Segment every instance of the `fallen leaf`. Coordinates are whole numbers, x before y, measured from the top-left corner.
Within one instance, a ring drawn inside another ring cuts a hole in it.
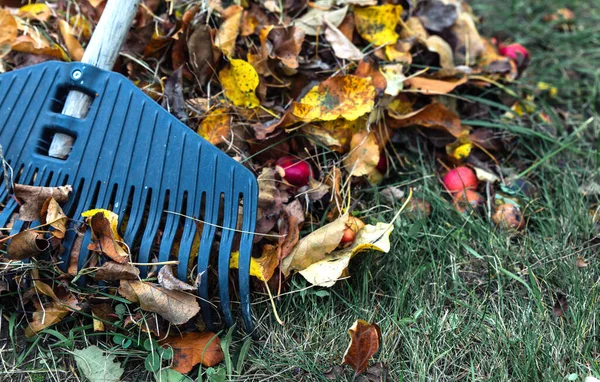
[[[553,312],[555,316],[555,317],[560,318],[560,317],[564,316],[568,309],[568,305],[567,296],[562,293],[558,292],[557,292],[555,296],[555,303],[553,307]]]
[[[37,231],[30,230],[26,230],[15,235],[10,241],[7,248],[7,255],[10,260],[23,260],[31,257],[35,257],[41,255],[50,248],[50,244],[48,240],[44,238],[43,234]]]
[[[116,356],[112,354],[107,354],[95,345],[92,345],[84,349],[75,349],[73,352],[79,372],[91,382],[116,382],[120,381],[124,371],[119,362],[115,360]]]
[[[382,66],[381,71],[382,74],[386,80],[386,87],[384,91],[385,94],[393,96],[397,96],[403,89],[406,78],[403,73],[403,64],[391,64],[389,65]]]
[[[383,363],[379,362],[367,368],[363,375],[361,375],[356,378],[356,382],[382,382],[391,381],[388,369]]]
[[[119,216],[112,211],[104,209],[93,209],[82,212],[81,216],[85,218],[87,223],[91,225],[91,218],[97,214],[102,213],[106,219],[108,219],[110,226],[111,231],[115,239],[119,241],[124,241],[121,237],[118,232],[118,228],[119,222],[118,223]]]
[[[214,45],[223,52],[226,57],[232,57],[235,49],[235,45],[240,29],[240,25],[243,12],[243,7],[236,5],[230,5],[224,12],[225,21],[221,25],[216,35]]]
[[[449,156],[459,161],[466,159],[470,154],[473,147],[471,140],[469,139],[469,135],[465,134],[457,139],[456,141],[446,145],[446,151]]]
[[[452,49],[448,43],[443,39],[440,36],[434,35],[427,37],[426,43],[427,49],[431,52],[437,53],[439,57],[440,66],[443,68],[450,69],[454,68],[454,55]]]
[[[223,142],[227,139],[231,139],[231,123],[230,125],[231,117],[227,109],[214,109],[204,118],[198,127],[197,133],[212,144],[217,145]]]
[[[399,36],[396,32],[396,28],[400,19],[403,9],[401,5],[384,4],[384,5],[364,7],[355,7],[354,12],[357,32],[367,41],[377,46],[381,46],[395,43]]]
[[[324,372],[324,376],[326,380],[330,380],[337,381],[341,380],[344,376],[344,366],[337,365]]]
[[[264,244],[261,256],[259,258],[251,257],[250,264],[250,275],[256,277],[262,281],[267,281],[271,279],[279,263],[277,252],[278,252],[276,247],[269,244]],[[231,253],[230,264],[230,268],[237,269],[239,268],[239,251]]]
[[[328,20],[324,20],[324,24],[326,25],[325,33],[325,37],[331,46],[336,56],[341,59],[356,60],[361,60],[364,55],[339,29]]]
[[[326,20],[337,28],[342,22],[348,10],[348,6],[347,5],[337,9],[331,10],[322,10],[325,9],[329,9],[332,3],[332,0],[317,0],[309,10],[305,14],[294,21],[294,25],[302,29],[306,35],[315,36],[324,32],[323,24],[325,19]]]
[[[374,86],[378,92],[383,92],[387,86],[387,82],[385,78],[379,69],[378,63],[366,57],[361,61],[360,61],[354,74],[356,76],[365,78],[370,77],[372,81]]]
[[[94,276],[94,280],[114,281],[119,280],[138,280],[140,272],[139,269],[129,264],[122,264],[112,261],[108,261],[103,263],[101,267],[97,270]]]
[[[53,236],[60,239],[64,238],[67,228],[68,218],[58,203],[54,198],[50,197],[45,202],[42,207],[41,214],[41,223],[49,225],[55,229],[52,233]]]
[[[175,370],[168,368],[163,368],[154,374],[155,382],[194,382],[191,378]],[[207,376],[209,377],[209,381],[214,381],[208,374],[210,369],[207,369]]]
[[[173,274],[172,267],[169,265],[164,265],[160,270],[157,277],[159,285],[168,290],[179,291],[192,291],[196,290],[196,288],[176,278]]]
[[[321,120],[325,121],[334,120],[340,117],[350,120],[355,120],[361,116],[372,111],[374,105],[375,93],[375,89],[372,83],[371,79],[359,77],[352,75],[332,77],[313,87],[300,101],[294,105],[294,115],[306,121]]]
[[[69,308],[54,301],[41,305],[38,300],[34,300],[34,305],[36,309],[32,315],[32,319],[26,329],[25,327],[25,334],[27,337],[31,337],[42,330],[59,322],[70,313]]]
[[[155,284],[139,281],[121,280],[118,292],[124,297],[130,301],[138,303],[143,310],[157,313],[165,319],[175,325],[180,325],[186,323],[201,310],[195,296],[192,294],[179,291],[165,289]]]
[[[29,19],[33,19],[37,20],[41,22],[47,22],[52,15],[52,11],[48,5],[44,3],[35,3],[33,4],[28,4],[23,6],[19,8],[18,15],[23,18]]]
[[[18,33],[18,25],[16,21],[8,9],[0,9],[0,52],[4,52],[8,53],[10,51],[10,47],[17,37]],[[4,55],[0,54],[0,58]]]
[[[408,78],[404,82],[404,84],[412,89],[416,90],[420,93],[425,94],[431,94],[438,95],[450,93],[459,86],[467,82],[467,76],[463,76],[444,79],[438,79],[421,76]]]
[[[118,319],[110,303],[99,303],[95,304],[90,304],[91,309],[92,313],[93,319],[94,332],[103,332],[109,330],[114,330],[113,326],[109,324],[104,324],[106,323],[102,321],[114,322]]]
[[[165,84],[163,101],[161,105],[180,120],[185,122],[188,118],[188,115],[186,107],[185,98],[183,94],[183,87],[182,83],[183,79],[183,71],[184,67],[182,64],[178,69],[173,72],[168,78]]]
[[[459,65],[471,65],[477,62],[479,58],[486,50],[482,39],[477,30],[471,15],[465,12],[461,12],[451,29],[451,31],[455,37],[454,55],[455,63]]]
[[[38,280],[34,280],[34,288],[40,293],[49,297],[60,306],[65,306],[74,310],[80,310],[81,308],[78,300],[65,285],[59,282],[54,284],[53,287],[45,283]]]
[[[577,268],[584,268],[588,266],[589,264],[583,257],[579,256],[578,255],[575,261],[575,264]]]
[[[160,341],[160,345],[165,347],[170,346],[173,350],[173,361],[172,368],[180,373],[185,374],[191,371],[194,366],[200,363],[205,366],[210,367],[216,365],[222,361],[224,356],[220,346],[220,340],[215,333],[209,332],[199,333],[195,332],[184,333],[180,336],[172,336]]]
[[[244,60],[236,59],[231,59],[228,66],[219,72],[219,78],[225,91],[225,96],[237,106],[244,106],[250,108],[254,108],[259,106],[260,102],[256,96],[255,91],[259,84],[259,78],[257,73],[253,66]]]
[[[213,53],[212,44],[206,42],[211,41],[211,34],[210,27],[204,24],[200,23],[195,26],[193,31],[189,36],[187,43],[187,45],[189,56],[189,62],[191,67],[201,84],[204,84],[210,73],[211,66],[214,58]]]
[[[281,270],[287,277],[293,271],[300,271],[315,263],[324,259],[330,253],[337,248],[342,238],[346,225],[348,219],[348,215],[343,215],[334,221],[319,228],[301,239],[292,250],[289,256],[284,259],[281,264]]]
[[[92,237],[94,241],[87,246],[89,250],[103,253],[114,261],[121,264],[127,263],[130,259],[128,254],[115,239],[111,227],[111,223],[105,216],[103,212],[98,212],[89,220],[89,224],[92,230],[93,235]]]
[[[12,45],[12,50],[25,53],[29,53],[37,55],[41,55],[50,56],[65,61],[69,61],[69,57],[63,49],[58,45],[54,43],[51,43],[41,37],[35,39],[28,35],[21,35],[23,36],[18,36]]]
[[[365,122],[360,119],[352,121],[343,118],[339,118],[331,121],[314,122],[302,126],[302,132],[308,136],[314,141],[319,142],[337,152],[344,153],[348,151],[350,147],[350,143],[352,138],[355,133],[363,128]]]
[[[373,132],[362,130],[355,134],[352,138],[350,145],[350,150],[348,154],[344,159],[344,165],[350,176],[358,176],[369,175],[376,167],[380,158],[380,151],[376,136]]]
[[[364,320],[358,319],[349,330],[350,342],[348,347],[344,355],[342,365],[348,365],[353,368],[356,376],[362,374],[367,368],[369,361],[374,354],[378,351],[381,344],[381,332],[378,325],[374,323],[370,324]]]
[[[404,115],[398,115],[388,109],[388,114],[394,119],[388,120],[388,126],[392,128],[398,128],[412,126],[420,126],[445,131],[458,138],[468,132],[468,128],[462,126],[460,118],[453,112],[440,103],[435,103],[427,105],[423,108],[411,113]]]
[[[287,67],[294,69],[298,67],[298,61],[297,59],[302,47],[305,36],[305,32],[300,28],[293,26],[286,29],[274,28],[271,29],[268,35],[269,39],[272,41],[273,47],[271,57],[279,59]]]
[[[311,284],[326,287],[332,287],[336,282],[344,273],[348,266],[351,259],[358,254],[365,251],[372,250],[388,253],[390,249],[390,244],[389,237],[393,229],[393,225],[381,222],[376,225],[366,225],[361,229],[357,233],[353,243],[350,247],[332,251],[324,256],[321,260],[316,261],[298,272]]]
[[[64,41],[68,51],[71,57],[74,61],[81,61],[84,53],[84,50],[68,22],[63,20],[59,20],[59,28]]]
[[[453,4],[448,4],[441,0],[426,0],[419,3],[419,7],[416,13],[419,19],[427,30],[440,33],[454,24],[458,16],[457,13],[457,7]]]
[[[64,203],[68,200],[68,196],[72,189],[70,185],[58,187],[44,187],[15,184],[14,187],[14,191],[15,195],[22,203],[19,210],[19,220],[28,221],[34,221],[39,219],[42,207],[47,198],[53,197],[58,203]]]

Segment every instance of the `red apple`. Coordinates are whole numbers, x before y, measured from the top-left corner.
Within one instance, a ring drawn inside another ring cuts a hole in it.
[[[518,207],[510,203],[506,203],[496,207],[494,214],[492,217],[494,223],[504,229],[511,230],[519,230],[523,229],[525,225],[525,221]]]
[[[476,189],[478,185],[478,181],[474,171],[469,168],[470,167],[462,166],[449,171],[443,178],[442,180],[447,191],[451,193],[456,193],[467,189],[469,190]]]
[[[296,187],[302,187],[307,185],[312,175],[312,170],[309,164],[302,160],[292,156],[280,157],[276,162],[277,170],[281,177],[290,184]]]
[[[478,193],[472,190],[465,190],[458,193],[454,196],[454,200],[453,204],[456,209],[461,213],[469,212],[470,210],[475,209],[484,203],[485,199]]]

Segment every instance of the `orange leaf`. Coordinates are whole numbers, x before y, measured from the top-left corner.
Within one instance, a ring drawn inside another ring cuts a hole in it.
[[[29,325],[25,330],[25,334],[27,337],[31,337],[36,333],[59,322],[70,313],[69,308],[53,301],[42,306],[39,302],[34,300],[34,304],[37,310],[32,314],[32,319],[29,323]]]
[[[198,134],[214,145],[224,142],[224,139],[230,139],[231,128],[230,123],[230,116],[225,109],[215,109],[204,118],[197,129]]]
[[[2,57],[2,52],[6,49],[2,49],[2,45],[6,44],[11,45],[17,37],[18,31],[18,26],[16,21],[11,14],[9,10],[4,9],[0,9],[0,57]]]
[[[177,371],[183,374],[190,372],[195,365],[201,363],[205,366],[210,367],[220,363],[223,359],[223,353],[220,346],[220,340],[213,332],[207,332],[199,333],[194,332],[190,333],[184,333],[181,337],[177,336],[169,337],[160,342],[161,346],[168,346],[172,347],[174,352],[172,368]]]
[[[456,137],[462,136],[469,131],[467,128],[462,126],[460,118],[453,112],[448,109],[443,105],[439,103],[434,103],[406,115],[399,115],[388,109],[388,115],[393,118],[388,120],[388,126],[392,128],[399,128],[413,126],[420,126],[445,131]]]
[[[45,55],[54,57],[68,62],[69,58],[65,52],[61,47],[56,44],[49,45],[49,43],[40,39],[36,40],[29,36],[19,36],[15,41],[11,48],[16,51],[38,55]]]
[[[59,20],[59,28],[64,41],[68,51],[71,57],[74,61],[81,61],[84,53],[84,50],[80,43],[77,39],[74,34],[71,26],[65,20]]]
[[[424,94],[445,94],[449,93],[459,86],[467,82],[467,76],[443,80],[423,77],[413,77],[404,81],[404,85],[410,86],[411,89],[415,89]]]
[[[379,326],[376,324],[369,324],[368,322],[358,319],[348,331],[351,339],[350,343],[344,355],[342,364],[350,365],[355,370],[355,376],[362,374],[366,369],[370,359],[379,349],[381,342],[381,332]]]
[[[102,212],[97,212],[91,219],[90,224],[93,233],[93,237],[95,241],[89,244],[88,249],[94,251],[101,252],[103,253],[114,261],[121,264],[127,263],[129,259],[129,256],[117,242],[114,237],[109,220],[105,216]]]

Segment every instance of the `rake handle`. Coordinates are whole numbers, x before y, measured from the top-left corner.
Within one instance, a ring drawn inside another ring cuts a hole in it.
[[[86,49],[81,62],[105,70],[111,70],[118,56],[119,52],[139,7],[141,0],[108,0],[98,24]],[[91,104],[93,99],[86,94],[76,91],[71,91],[68,95],[61,114],[80,118],[84,117]],[[49,156],[62,159],[66,158],[71,151],[74,141],[73,137],[60,133],[56,133],[52,140],[49,150]]]

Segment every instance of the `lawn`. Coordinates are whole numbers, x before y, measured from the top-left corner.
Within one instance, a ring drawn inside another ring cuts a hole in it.
[[[502,119],[503,110],[494,103],[490,112],[463,123],[497,130],[500,135],[517,136],[510,153],[501,158],[500,167],[523,175],[537,186],[537,195],[526,206],[527,227],[522,234],[512,235],[493,226],[485,214],[459,214],[453,208],[436,175],[437,161],[423,140],[394,146],[405,160],[395,164],[398,172],[381,186],[362,190],[362,201],[358,207],[367,222],[389,221],[401,205],[390,206],[379,194],[385,185],[412,187],[416,195],[431,202],[432,212],[428,218],[410,218],[404,214],[395,222],[390,253],[363,253],[352,262],[350,276],[330,288],[312,287],[299,276],[293,277],[286,293],[277,298],[277,310],[285,326],[281,326],[274,317],[268,295],[256,292],[253,296],[253,309],[257,328],[251,348],[229,380],[326,381],[326,371],[340,364],[348,343],[347,330],[357,318],[379,324],[384,342],[371,363],[384,363],[392,381],[543,381],[582,380],[590,374],[600,378],[600,272],[598,252],[600,230],[589,211],[598,207],[600,188],[600,123],[598,112],[600,108],[600,3],[596,1],[485,1],[471,1],[474,12],[483,18],[479,29],[483,36],[509,37],[527,47],[533,56],[528,70],[513,86],[534,97],[536,112],[510,120]],[[142,364],[144,352],[115,346],[110,336],[80,330],[91,327],[90,317],[71,318],[60,324],[56,334],[47,333],[29,342],[22,340],[23,321],[18,321],[12,308],[0,308],[3,318],[0,332],[5,341],[0,342],[0,380],[76,381],[71,349],[99,341],[118,355],[126,370],[123,380],[153,380]],[[543,16],[567,5],[577,16],[575,29],[565,34],[542,20]],[[489,103],[503,94],[503,90],[494,87],[473,101]],[[246,338],[234,334],[230,360],[234,361]],[[541,81],[559,89],[555,98],[536,88]],[[354,380],[349,367],[338,380]],[[551,121],[543,122],[538,114],[546,113]]]

